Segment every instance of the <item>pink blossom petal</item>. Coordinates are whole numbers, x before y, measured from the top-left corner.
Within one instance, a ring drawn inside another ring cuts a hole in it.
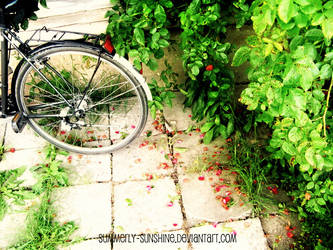
[[[171,200],[167,205],[168,207],[172,207],[173,206],[173,202]]]
[[[136,126],[135,125],[131,125],[131,128],[134,129],[135,129]]]

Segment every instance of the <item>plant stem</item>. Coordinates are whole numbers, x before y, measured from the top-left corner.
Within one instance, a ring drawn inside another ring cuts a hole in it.
[[[327,95],[326,103],[326,107],[323,115],[323,119],[324,133],[324,137],[326,137],[326,116],[329,105],[329,101],[332,88],[333,83],[333,79],[332,77],[331,81]]]

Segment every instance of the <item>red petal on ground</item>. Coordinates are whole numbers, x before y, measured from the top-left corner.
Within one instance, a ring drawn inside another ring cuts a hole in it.
[[[287,237],[289,238],[293,238],[294,236],[295,235],[291,232],[287,232]]]

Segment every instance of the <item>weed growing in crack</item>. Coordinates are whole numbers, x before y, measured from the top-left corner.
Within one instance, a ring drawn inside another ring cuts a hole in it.
[[[29,208],[26,227],[22,233],[18,234],[19,241],[10,246],[9,249],[57,249],[58,246],[67,246],[79,242],[82,238],[69,239],[70,237],[78,228],[73,221],[62,223],[56,221],[56,210],[51,201],[52,193],[54,188],[68,186],[68,176],[65,170],[62,166],[62,161],[56,160],[56,155],[61,154],[68,155],[63,151],[58,151],[52,144],[45,148],[45,162],[33,167],[32,170],[37,178],[37,182],[32,188],[32,190],[25,190],[19,186],[23,182],[16,179],[23,174],[25,168],[21,168],[4,172],[0,172],[0,218],[4,215],[8,206],[4,201],[3,197],[7,196],[13,199],[17,204],[24,204],[24,200],[28,198],[34,198],[38,195],[40,199],[39,204]]]
[[[82,239],[78,239],[72,240],[68,238],[79,228],[72,222],[66,222],[62,224],[56,221],[55,220],[56,214],[55,210],[50,201],[51,190],[48,190],[42,195],[40,204],[38,208],[32,210],[28,216],[26,230],[22,238],[23,239],[9,248],[18,250],[23,249],[55,249],[59,246],[67,246],[78,242]]]
[[[13,203],[15,205],[25,205],[25,199],[32,199],[36,197],[30,190],[26,190],[20,185],[24,182],[18,179],[24,172],[26,168],[22,167],[17,169],[11,170],[1,171],[0,174],[0,222],[3,218],[10,207],[10,203]]]
[[[62,161],[56,159],[57,154],[59,153],[64,155],[68,155],[68,153],[63,151],[58,151],[52,144],[45,149],[46,157],[46,161],[31,168],[38,181],[32,188],[38,194],[42,193],[53,188],[62,187],[68,186],[68,175],[64,167],[62,167]]]

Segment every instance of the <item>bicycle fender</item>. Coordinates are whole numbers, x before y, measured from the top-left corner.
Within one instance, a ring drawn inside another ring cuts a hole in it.
[[[117,54],[116,53],[113,57],[113,61],[114,60],[125,66],[138,80],[143,88],[147,97],[148,101],[153,101],[151,92],[147,83],[143,77],[134,67],[129,61],[122,57],[121,57]]]

